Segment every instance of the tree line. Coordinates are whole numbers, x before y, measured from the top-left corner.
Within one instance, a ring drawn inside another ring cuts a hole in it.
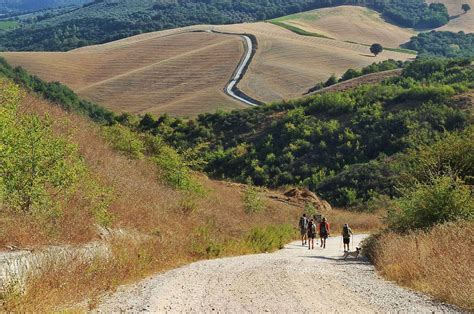
[[[98,1],[88,4],[77,10],[60,14],[37,16],[28,21],[24,21],[23,26],[11,31],[0,33],[0,50],[37,51],[65,51],[87,45],[107,42],[147,32],[198,24],[223,24],[249,22],[269,19],[322,7],[332,6],[344,4],[369,6],[382,13],[388,19],[401,26],[434,28],[447,23],[449,19],[446,8],[443,4],[432,4],[428,6],[423,0],[387,0],[383,1],[367,0],[296,0],[292,1],[272,0],[225,0],[161,1],[140,0],[132,2],[118,2]]]

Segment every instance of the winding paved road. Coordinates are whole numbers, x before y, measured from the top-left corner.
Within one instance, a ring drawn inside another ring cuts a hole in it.
[[[242,97],[241,97],[234,92],[234,89],[239,81],[241,80],[245,69],[248,66],[252,56],[253,46],[251,39],[245,35],[238,35],[245,39],[246,46],[246,50],[245,55],[241,62],[236,70],[232,79],[226,87],[225,89],[227,94],[236,99],[242,102],[251,106],[260,106],[258,104]]]
[[[191,264],[147,279],[137,284],[120,288],[116,293],[104,299],[98,310],[105,313],[114,312],[132,312],[207,313],[211,312],[232,313],[260,313],[264,312],[289,313],[331,312],[348,313],[421,313],[457,312],[455,308],[435,302],[425,295],[408,290],[384,280],[376,274],[373,265],[363,260],[349,259],[345,261],[341,259],[340,237],[328,239],[327,249],[309,250],[298,242],[291,243],[282,250],[271,254],[261,254],[203,261]],[[355,242],[360,242],[365,236],[355,236]]]

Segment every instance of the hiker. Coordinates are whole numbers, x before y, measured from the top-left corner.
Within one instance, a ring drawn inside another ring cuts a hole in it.
[[[301,218],[300,216],[299,224],[300,232],[302,239],[302,246],[306,245],[307,239],[308,221],[306,214],[303,214]]]
[[[349,249],[350,242],[350,238],[353,233],[351,229],[348,225],[347,223],[343,225],[342,234],[343,241],[344,247],[344,252],[348,252],[350,248]],[[347,249],[346,251],[346,247],[347,245]]]
[[[330,232],[329,223],[327,222],[325,217],[323,217],[318,229],[319,229],[319,233],[321,240],[321,247],[324,248],[326,247],[326,240],[328,237]]]
[[[312,218],[309,222],[308,227],[308,234],[307,232],[308,240],[308,249],[314,249],[314,240],[316,237],[316,224],[314,220]]]

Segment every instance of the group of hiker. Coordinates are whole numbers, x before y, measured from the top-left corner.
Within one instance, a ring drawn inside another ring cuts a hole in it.
[[[314,215],[313,218],[308,218],[305,213],[300,218],[299,223],[299,227],[301,235],[302,246],[308,245],[308,249],[314,249],[314,240],[319,236],[321,242],[320,247],[322,248],[326,248],[326,241],[330,234],[330,227],[329,223],[325,217]],[[350,239],[353,233],[348,224],[344,224],[342,230],[342,235],[344,247],[344,252],[349,251]]]

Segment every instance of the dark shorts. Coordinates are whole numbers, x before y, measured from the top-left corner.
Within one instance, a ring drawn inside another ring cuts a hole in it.
[[[320,233],[320,238],[325,239],[329,238],[328,237],[328,234],[326,233]]]
[[[343,243],[345,244],[349,244],[350,242],[350,238],[343,238]]]
[[[306,235],[307,231],[306,229],[300,229],[301,236],[302,236]]]
[[[308,233],[308,238],[311,239],[315,239],[316,238],[316,234],[314,233]]]

